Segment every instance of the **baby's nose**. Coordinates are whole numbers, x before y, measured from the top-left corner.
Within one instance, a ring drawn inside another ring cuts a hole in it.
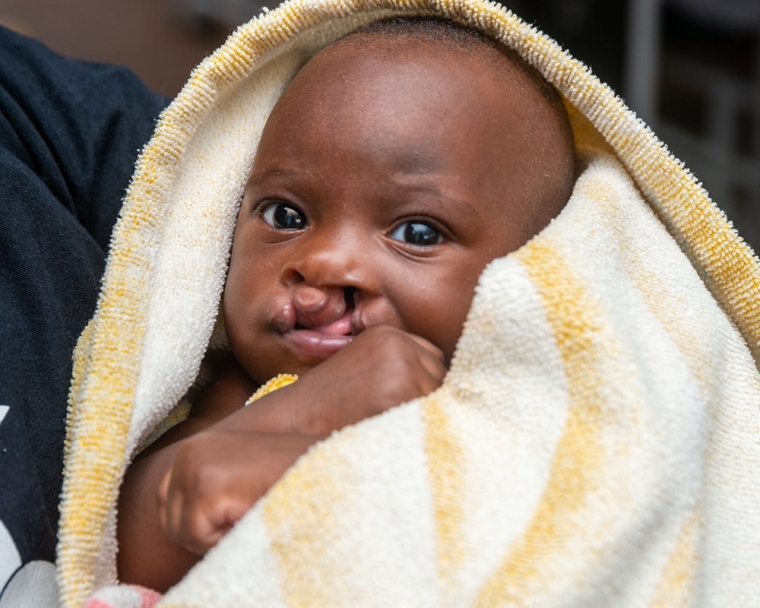
[[[343,288],[334,286],[315,287],[306,284],[302,284],[295,287],[293,293],[293,303],[296,310],[298,324],[307,327],[319,326],[331,323],[343,316],[346,310],[346,302]]]

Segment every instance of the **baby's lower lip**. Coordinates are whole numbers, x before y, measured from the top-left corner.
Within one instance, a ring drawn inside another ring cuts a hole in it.
[[[294,352],[298,355],[310,358],[325,359],[333,355],[352,341],[353,335],[331,334],[323,333],[309,329],[293,329],[283,334],[284,338]]]

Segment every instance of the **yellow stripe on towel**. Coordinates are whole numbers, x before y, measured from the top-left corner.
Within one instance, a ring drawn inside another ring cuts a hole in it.
[[[663,575],[651,608],[684,608],[690,604],[693,593],[693,580],[697,562],[697,547],[700,518],[696,512],[683,525],[675,548],[670,557],[664,570]]]
[[[335,597],[336,590],[347,588],[340,579],[347,573],[327,558],[342,530],[340,518],[351,508],[348,498],[352,495],[352,488],[339,473],[350,468],[340,455],[340,450],[319,450],[313,450],[275,485],[262,503],[262,517],[271,541],[271,551],[277,564],[282,583],[282,593],[290,608],[341,605],[340,597]],[[335,437],[332,443],[339,442],[341,438]]]
[[[422,402],[422,413],[425,426],[425,441],[424,448],[433,501],[439,578],[442,584],[453,583],[453,577],[464,561],[465,553],[462,526],[464,510],[462,502],[464,495],[462,449],[455,437],[447,416],[440,402],[433,397],[429,397]]]
[[[558,253],[544,239],[539,244],[534,241],[517,253],[541,297],[564,367],[569,398],[569,409],[563,434],[558,444],[545,490],[534,516],[523,537],[516,542],[480,590],[475,605],[486,607],[535,600],[534,594],[551,588],[554,568],[548,567],[553,557],[577,537],[587,534],[573,515],[582,511],[600,479],[598,472],[603,460],[603,451],[599,438],[602,407],[600,369],[595,363],[614,346],[604,334],[600,313],[578,278]]]

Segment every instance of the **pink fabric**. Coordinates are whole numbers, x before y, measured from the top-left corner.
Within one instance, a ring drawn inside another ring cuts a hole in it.
[[[162,595],[156,591],[143,587],[135,585],[120,585],[118,586],[108,587],[98,590],[90,599],[86,601],[82,608],[152,608],[161,599]]]

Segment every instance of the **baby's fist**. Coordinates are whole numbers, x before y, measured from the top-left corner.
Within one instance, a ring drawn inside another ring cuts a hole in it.
[[[362,332],[347,346],[327,360],[303,375],[297,384],[299,390],[311,398],[309,433],[328,433],[385,411],[400,404],[431,393],[441,385],[446,373],[443,352],[424,338],[387,325],[380,325]]]

